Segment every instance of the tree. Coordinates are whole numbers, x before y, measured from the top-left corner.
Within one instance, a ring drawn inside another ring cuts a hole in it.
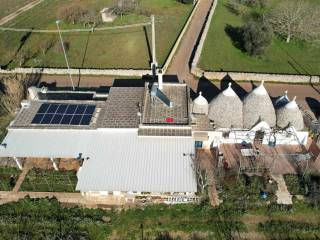
[[[243,37],[244,47],[247,52],[251,55],[259,55],[263,54],[265,50],[270,44],[272,40],[273,35],[272,30],[268,25],[262,23],[252,22],[252,21],[243,26]]]
[[[117,4],[114,8],[116,14],[122,16],[131,13],[139,8],[140,4],[140,1],[138,0],[118,0]]]
[[[66,22],[70,23],[75,24],[81,20],[83,16],[85,16],[86,15],[88,11],[77,5],[66,5],[58,10],[58,15],[59,19],[63,20]]]
[[[1,84],[3,88],[0,100],[0,103],[3,109],[10,113],[15,113],[18,108],[19,110],[21,101],[25,98],[26,90],[26,83],[25,81],[26,77],[21,75],[11,75],[7,77],[5,77],[1,80]]]
[[[194,171],[196,176],[197,184],[201,191],[201,194],[204,195],[205,193],[206,187],[208,187],[210,182],[208,171],[207,169],[203,169],[201,166],[201,160],[197,157],[192,157],[192,167]]]
[[[316,40],[320,38],[320,9],[319,5],[312,4],[308,1],[302,0],[285,0],[280,3],[276,8],[266,15],[266,19],[273,27],[275,32],[282,36],[286,38],[286,42],[289,43],[293,37],[302,40]]]

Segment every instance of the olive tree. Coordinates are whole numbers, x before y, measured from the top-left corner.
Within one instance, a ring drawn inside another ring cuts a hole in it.
[[[286,42],[289,43],[292,38],[303,40],[319,40],[320,36],[320,6],[309,2],[304,0],[285,0],[278,5],[268,14],[267,14],[265,19],[272,25],[275,32],[282,36],[286,38]]]
[[[251,55],[259,55],[263,54],[265,50],[271,43],[273,35],[272,30],[267,24],[256,22],[251,21],[244,25],[242,29],[243,33],[243,41],[245,50]]]

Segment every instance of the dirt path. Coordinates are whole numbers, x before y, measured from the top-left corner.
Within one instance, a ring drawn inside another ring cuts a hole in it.
[[[16,193],[19,191],[20,187],[22,184],[30,169],[30,167],[24,167],[23,170],[20,175],[12,191]]]
[[[198,39],[201,33],[202,28],[206,22],[206,18],[210,10],[213,0],[200,0],[198,8],[196,11],[194,16],[187,31],[171,64],[168,69],[167,74],[170,75],[178,75],[180,82],[184,81],[195,91],[197,88],[197,81],[195,81],[194,76],[190,73],[190,69],[189,64],[191,60],[195,46],[196,46]]]
[[[19,15],[31,9],[37,5],[44,1],[45,0],[36,0],[24,6],[12,13],[5,17],[1,19],[0,20],[0,26],[1,26],[17,17]],[[7,0],[10,1],[12,0]]]

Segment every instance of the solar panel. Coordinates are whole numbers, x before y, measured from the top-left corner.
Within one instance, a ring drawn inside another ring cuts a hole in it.
[[[92,105],[65,104],[51,103],[43,103],[40,107],[37,113],[34,117],[31,123],[34,124],[58,125],[89,125],[91,121],[93,113],[94,113],[96,106]]]

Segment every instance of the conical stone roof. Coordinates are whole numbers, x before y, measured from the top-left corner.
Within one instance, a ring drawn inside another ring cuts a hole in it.
[[[288,95],[288,91],[285,91],[283,96],[278,97],[274,103],[275,108],[278,109],[284,106],[291,101],[289,100]]]
[[[192,113],[197,114],[208,114],[208,110],[209,106],[208,101],[202,96],[202,92],[200,92],[198,97],[193,101],[192,108]]]
[[[243,128],[243,115],[242,110],[243,106],[242,102],[238,96],[231,87],[231,83],[229,83],[229,87],[222,92],[210,102],[209,107],[209,113],[208,118],[216,123],[216,127],[221,128]]]
[[[277,110],[277,126],[281,128],[285,128],[289,126],[290,125],[294,127],[298,131],[303,129],[304,127],[304,123],[302,114],[296,102],[296,96],[292,101],[288,103],[284,106]]]
[[[272,102],[264,86],[264,82],[262,81],[261,85],[256,88],[249,93],[244,99],[243,104],[243,124],[245,129],[250,129],[260,121],[264,121],[268,123],[273,128],[276,124],[276,116],[274,107]]]

